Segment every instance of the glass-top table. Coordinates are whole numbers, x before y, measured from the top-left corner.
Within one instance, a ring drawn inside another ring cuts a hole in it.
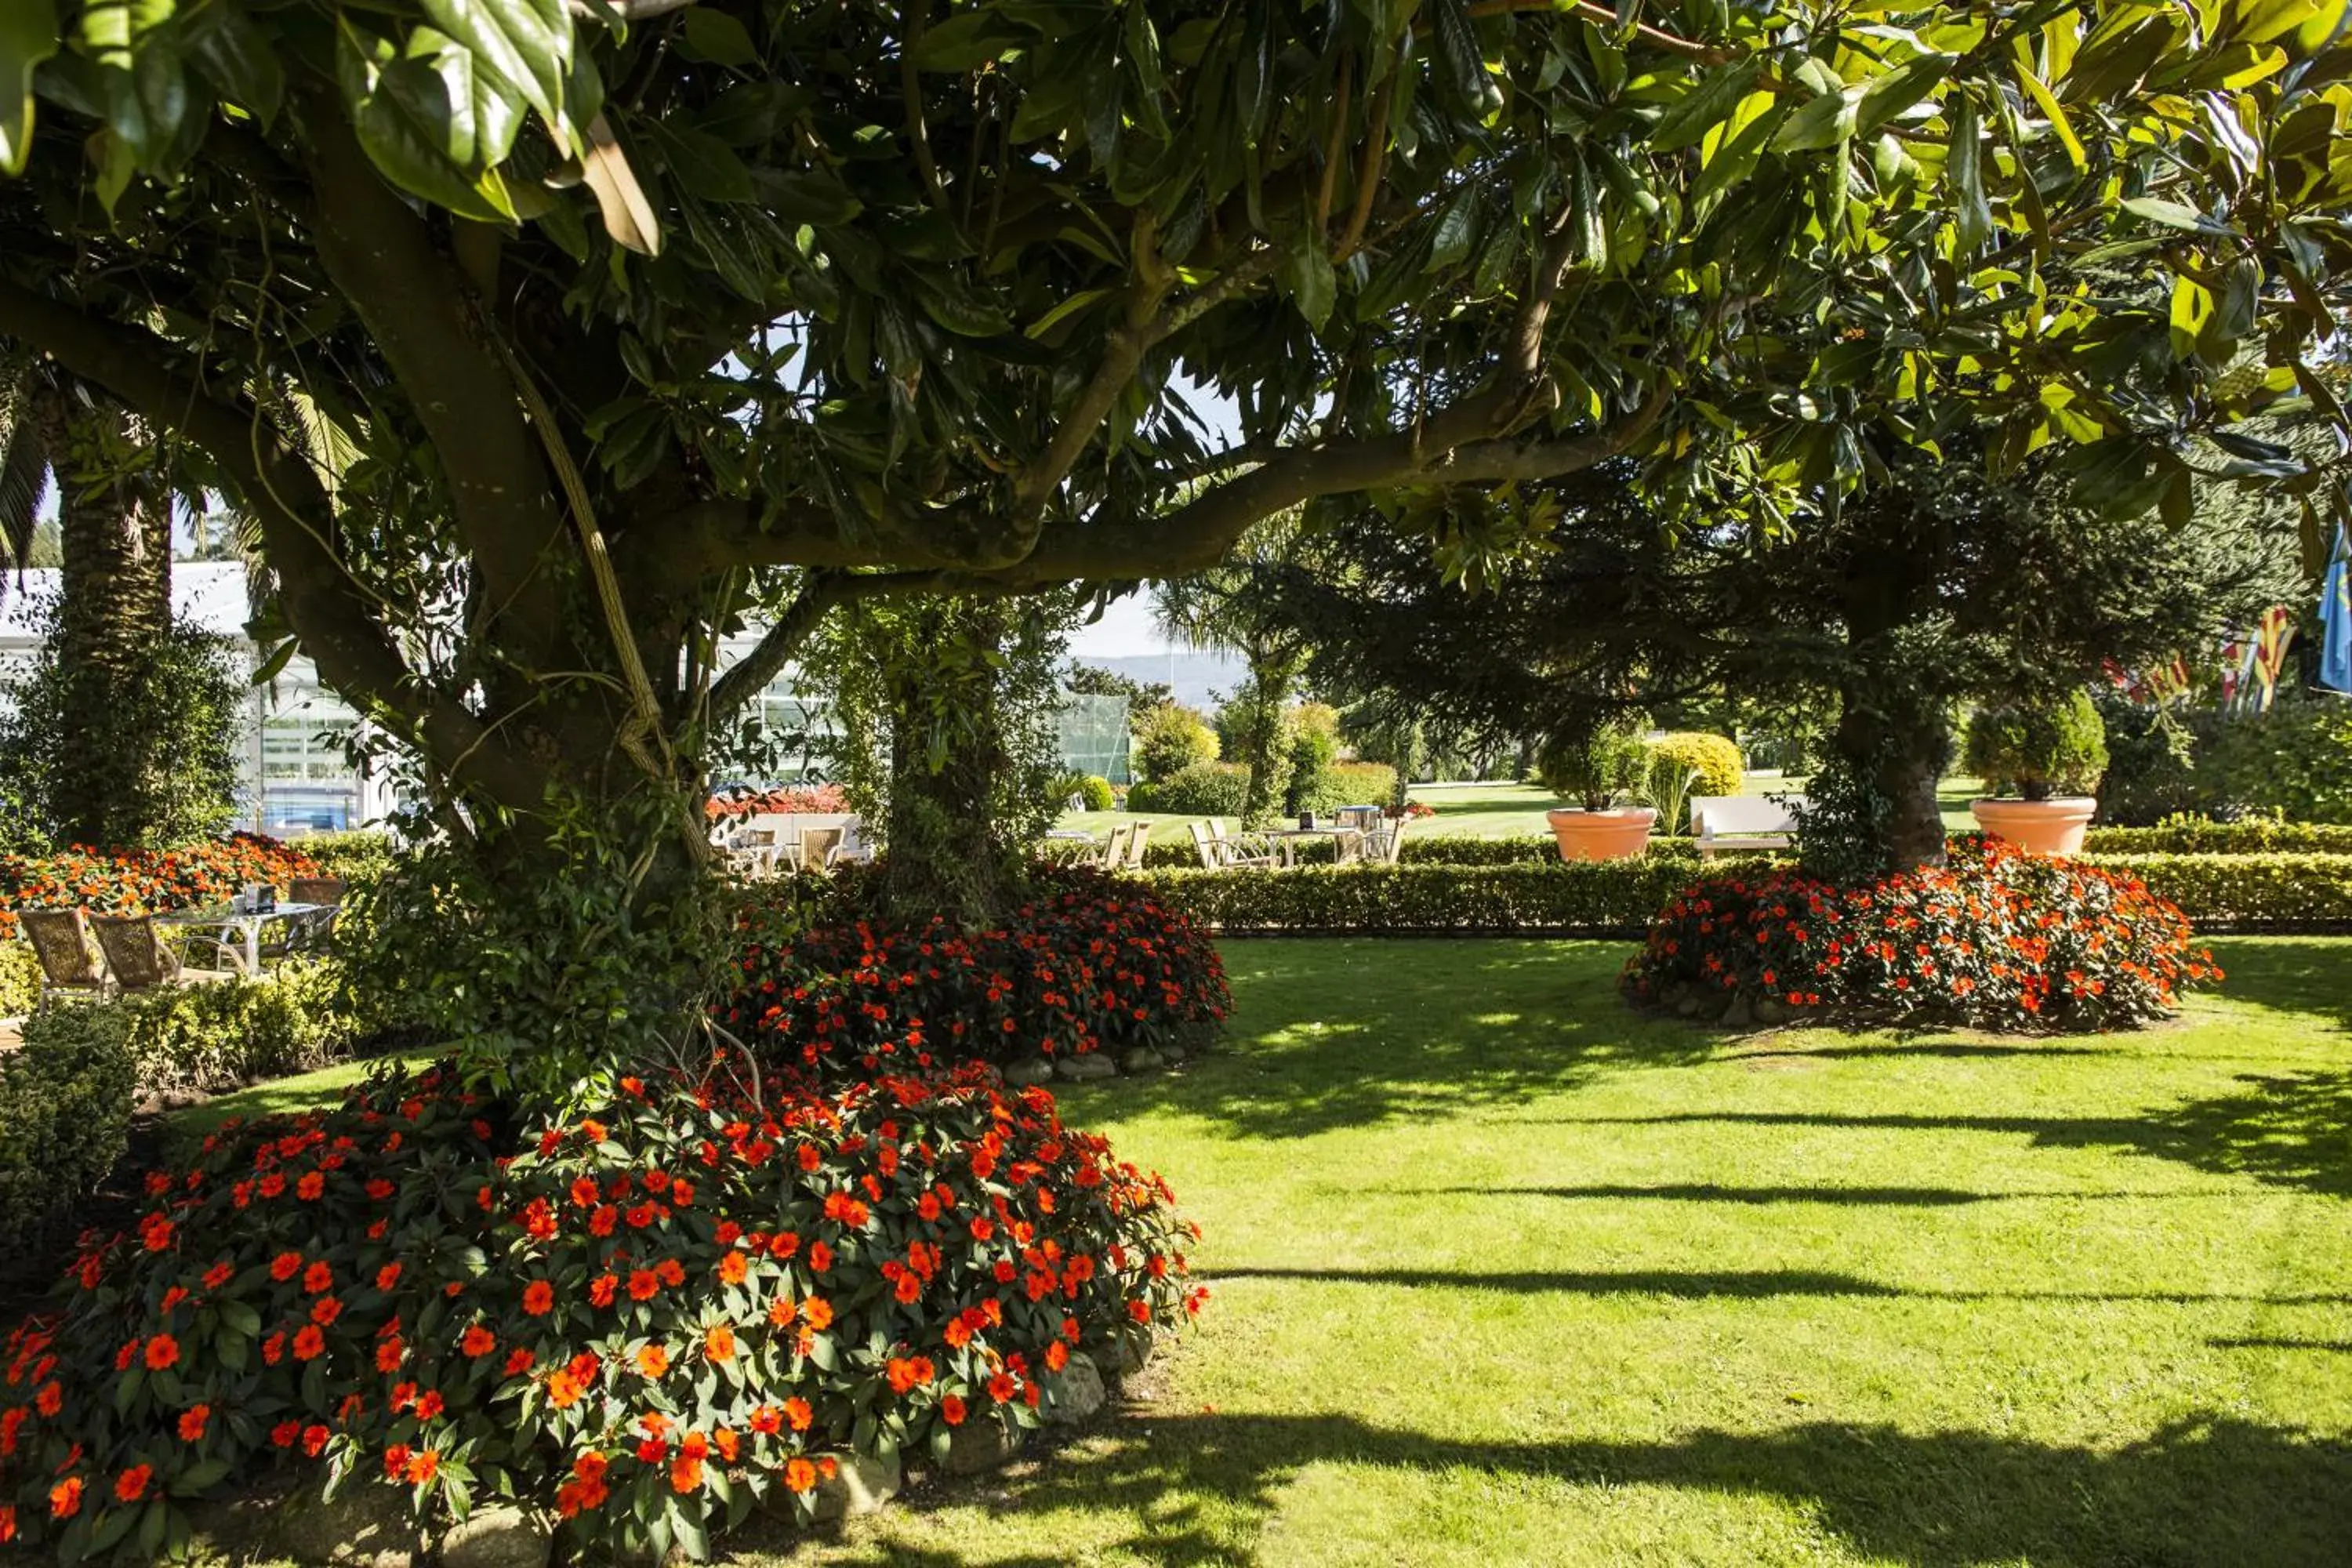
[[[332,910],[339,906],[325,904],[285,901],[266,911],[239,911],[226,905],[197,910],[185,910],[154,917],[157,925],[190,929],[209,929],[239,933],[247,973],[259,973],[261,940],[264,928],[274,921],[298,920]]]

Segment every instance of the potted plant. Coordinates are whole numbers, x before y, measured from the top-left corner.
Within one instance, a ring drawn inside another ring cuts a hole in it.
[[[1966,748],[1967,766],[1984,781],[1990,794],[1971,803],[1971,813],[1981,828],[2030,850],[2056,856],[2079,854],[2097,804],[2093,793],[2107,762],[2103,721],[2087,693],[2078,690],[2066,699],[2042,702],[2007,702],[1980,708],[1969,721]]]
[[[1638,857],[1645,851],[1656,812],[1649,807],[1623,804],[1644,784],[1648,761],[1638,736],[1622,725],[1598,725],[1553,736],[1538,755],[1537,779],[1557,795],[1579,804],[1549,811],[1546,816],[1564,861],[1607,860]]]

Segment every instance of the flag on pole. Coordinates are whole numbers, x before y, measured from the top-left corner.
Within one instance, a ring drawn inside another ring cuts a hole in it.
[[[2251,694],[2256,711],[2266,711],[2272,703],[2279,677],[2284,671],[2287,649],[2294,632],[2294,616],[2286,606],[2274,606],[2263,614],[2256,640],[2253,673],[2257,685]]]
[[[2334,557],[2324,580],[2321,606],[2321,645],[2318,684],[2352,695],[2352,536],[2340,531]]]

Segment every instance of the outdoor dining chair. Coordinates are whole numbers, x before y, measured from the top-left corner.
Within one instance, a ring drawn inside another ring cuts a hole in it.
[[[92,947],[87,918],[81,910],[25,910],[17,912],[21,926],[37,958],[42,973],[40,998],[45,1004],[52,994],[78,994],[94,996],[102,994],[106,984],[99,956]]]
[[[830,870],[838,858],[845,837],[845,829],[842,827],[804,827],[800,836],[798,861],[800,868],[805,870]]]
[[[210,947],[232,967],[226,970],[192,969],[162,940],[152,916],[100,916],[91,917],[89,923],[115,989],[125,994],[152,991],[180,984],[215,982],[235,978],[244,971],[244,960],[233,944],[214,938],[192,936],[192,944]]]
[[[1228,836],[1222,818],[1212,818],[1208,820],[1209,833],[1217,848],[1220,866],[1227,868],[1252,866],[1272,868],[1280,864],[1278,853],[1272,845],[1254,836],[1236,837]]]
[[[1124,863],[1126,870],[1139,871],[1144,870],[1146,856],[1150,847],[1151,833],[1150,825],[1141,823],[1134,825]]]
[[[1203,868],[1212,870],[1221,868],[1221,862],[1216,836],[1208,823],[1195,822],[1188,825],[1190,834]]]
[[[1093,863],[1101,869],[1117,870],[1126,864],[1130,843],[1142,825],[1123,823],[1115,825],[1110,828],[1105,847]]]
[[[1376,826],[1369,831],[1363,842],[1361,858],[1365,864],[1393,865],[1399,864],[1401,848],[1407,825],[1406,819],[1399,818]]]

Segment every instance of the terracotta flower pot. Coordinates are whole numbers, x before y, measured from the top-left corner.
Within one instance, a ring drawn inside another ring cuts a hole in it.
[[[2096,799],[2087,796],[2061,796],[2041,801],[1984,797],[1971,802],[1971,814],[1983,831],[2009,840],[2021,848],[2048,855],[2073,856],[2082,852],[2086,831],[2096,807]]]
[[[1644,854],[1656,813],[1649,808],[1627,807],[1591,811],[1578,807],[1549,810],[1546,816],[1564,861],[1605,860],[1636,858]]]

